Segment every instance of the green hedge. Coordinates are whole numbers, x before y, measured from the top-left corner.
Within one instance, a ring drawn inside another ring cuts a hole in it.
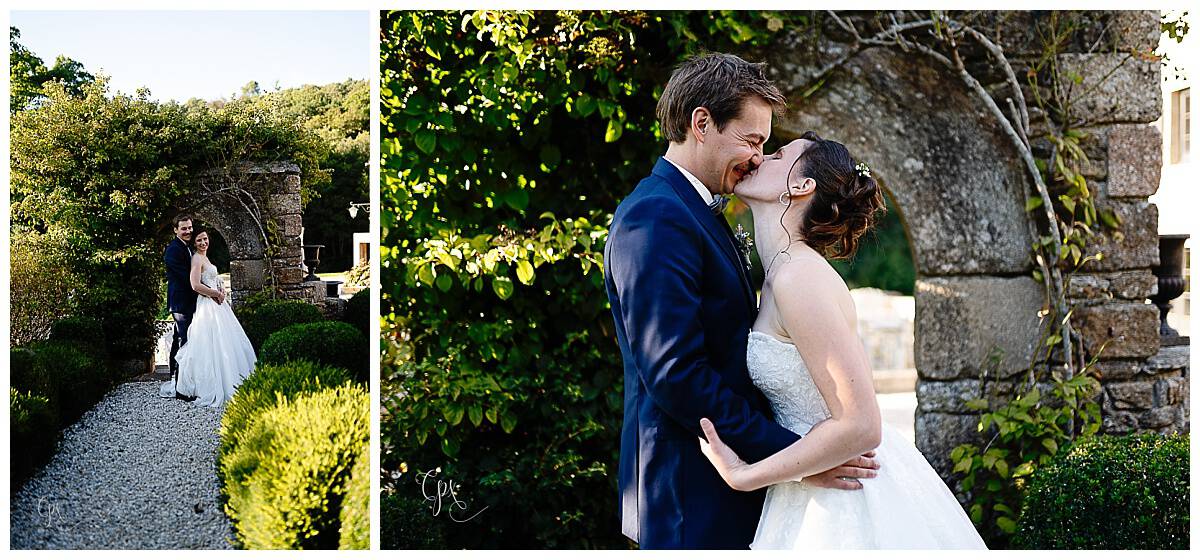
[[[422,499],[420,495],[393,493],[386,493],[381,496],[380,505],[380,544],[382,550],[435,550],[448,548],[446,532],[443,527],[443,520],[432,516],[429,503]]]
[[[219,460],[228,500],[225,507],[243,547],[251,549],[335,549],[341,544],[341,510],[350,486],[351,474],[357,458],[366,458],[369,441],[369,395],[360,385],[351,384],[286,398],[263,410],[251,424],[237,445]]]
[[[351,472],[348,489],[342,505],[340,516],[340,538],[339,549],[350,550],[365,550],[370,548],[370,513],[371,461],[366,447],[363,452],[356,458]]]
[[[346,323],[338,321],[326,321],[322,322],[302,324],[286,327],[271,335],[264,344],[258,357],[259,363],[272,364],[281,364],[296,360],[307,360],[349,370],[358,380],[366,382],[369,375],[369,359],[366,339],[359,330]]]
[[[239,318],[245,332],[256,352],[260,352],[262,347],[271,334],[291,325],[324,321],[324,317],[316,306],[305,302],[292,300],[281,300],[265,303],[251,310],[239,310]]]
[[[56,415],[64,426],[73,422],[102,398],[112,386],[113,374],[106,361],[96,356],[96,349],[76,342],[47,340],[30,344],[25,349],[29,354],[20,355],[12,371],[11,386],[21,391],[31,391],[47,398]],[[21,353],[20,348],[9,355]]]
[[[284,364],[265,364],[260,362],[253,373],[244,380],[226,407],[221,420],[219,453],[223,455],[237,446],[244,432],[263,410],[276,404],[279,398],[293,398],[299,394],[316,392],[321,389],[345,384],[350,381],[350,376],[346,370],[301,360]]]
[[[1187,434],[1168,436],[1143,434],[1123,437],[1103,436],[1082,441],[1050,464],[1036,471],[1027,490],[1017,533],[1012,544],[1020,548],[1035,549],[1185,549],[1189,547],[1189,438]]]
[[[11,481],[23,481],[31,475],[53,455],[57,440],[58,419],[54,408],[46,397],[30,392],[22,392],[10,387],[10,455]]]
[[[74,316],[61,319],[53,324],[50,331],[49,339],[55,341],[76,343],[93,352],[96,356],[105,357],[106,343],[101,322],[88,317]]]
[[[364,336],[371,337],[371,324],[372,316],[370,310],[370,306],[372,297],[370,288],[359,291],[348,300],[344,312],[343,321],[354,326],[362,332]]]

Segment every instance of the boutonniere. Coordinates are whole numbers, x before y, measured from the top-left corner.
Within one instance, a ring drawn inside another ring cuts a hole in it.
[[[752,268],[751,259],[751,252],[753,249],[753,240],[750,234],[739,224],[734,233],[734,237],[746,271],[750,272]]]

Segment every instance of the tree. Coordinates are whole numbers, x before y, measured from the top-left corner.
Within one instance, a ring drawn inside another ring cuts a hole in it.
[[[57,57],[53,66],[47,70],[42,60],[18,42],[21,33],[18,28],[10,26],[10,113],[30,108],[45,99],[44,86],[49,82],[60,82],[68,92],[75,96],[81,96],[85,85],[94,81],[95,77],[86,71],[81,63],[61,55]]]

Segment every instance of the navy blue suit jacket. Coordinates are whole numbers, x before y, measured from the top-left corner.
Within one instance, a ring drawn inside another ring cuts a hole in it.
[[[799,436],[774,423],[768,401],[752,383],[746,368],[747,337],[757,313],[755,296],[735,246],[728,224],[709,210],[698,193],[674,165],[660,158],[653,170],[616,209],[605,250],[606,285],[624,365],[624,408],[619,467],[620,510],[623,533],[644,548],[746,549],[753,539],[766,491],[738,492],[728,487],[699,449],[700,418],[712,419],[722,439],[746,461],[757,462],[799,440]]]
[[[191,255],[187,245],[176,236],[167,246],[164,253],[164,258],[167,274],[167,290],[168,310],[173,313],[179,313],[190,315],[194,313],[197,300],[197,293],[193,291],[190,284]]]

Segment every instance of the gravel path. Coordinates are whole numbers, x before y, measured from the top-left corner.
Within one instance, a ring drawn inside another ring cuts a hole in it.
[[[11,499],[11,548],[20,549],[229,549],[233,538],[227,518],[221,510],[215,464],[221,409],[198,408],[186,402],[158,397],[159,382],[134,382],[119,386],[64,433],[57,454],[43,470],[24,484]]]

